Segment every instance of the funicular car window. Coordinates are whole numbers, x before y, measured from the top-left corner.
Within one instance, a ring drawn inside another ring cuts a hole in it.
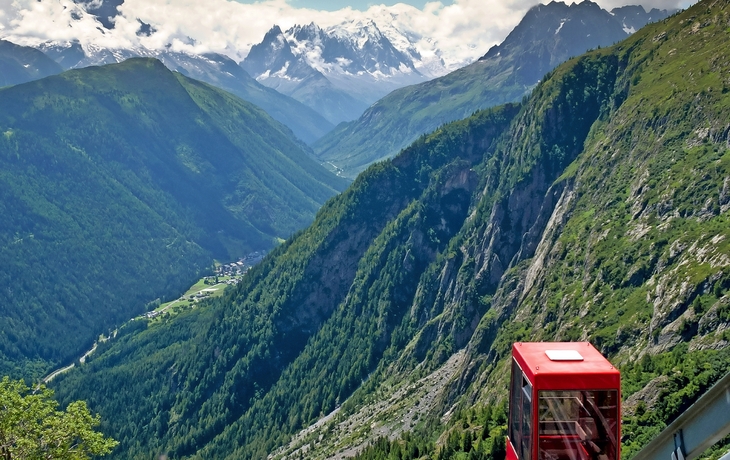
[[[533,410],[532,406],[533,396],[533,388],[527,379],[517,362],[513,360],[510,401],[510,414],[509,435],[510,441],[515,449],[517,455],[520,460],[532,460],[531,452]]]
[[[521,435],[521,428],[520,424],[521,418],[521,397],[522,371],[516,361],[513,360],[512,366],[511,387],[510,418],[509,437],[515,449],[520,449],[522,444]]]
[[[520,456],[521,460],[531,460],[532,446],[532,432],[533,418],[532,401],[533,387],[524,375],[522,373],[522,426],[521,433],[522,441],[521,454]]]
[[[539,429],[539,460],[617,460],[618,406],[618,395],[616,390],[608,391],[540,391],[538,407]]]

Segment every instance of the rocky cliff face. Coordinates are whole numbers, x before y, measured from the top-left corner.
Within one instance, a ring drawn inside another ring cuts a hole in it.
[[[656,25],[607,52],[597,52],[560,67],[539,86],[484,169],[471,214],[450,246],[454,250],[428,269],[433,279],[421,278],[409,315],[421,325],[410,344],[388,365],[383,364],[368,386],[353,395],[353,405],[307,435],[324,437],[314,456],[344,458],[337,450],[357,451],[379,436],[395,438],[408,429],[419,430],[418,418],[428,413],[447,426],[460,410],[503,399],[509,373],[505,364],[511,342],[522,340],[589,340],[625,370],[643,357],[661,360],[678,350],[689,350],[689,359],[721,376],[727,366],[711,362],[717,350],[725,350],[728,343],[727,288],[728,264],[725,226],[728,140],[722,91],[724,45],[709,52],[716,58],[707,67],[678,58],[677,52],[720,42],[711,28],[729,18],[725,2],[711,2],[713,10],[701,15],[701,4],[683,16]],[[646,388],[628,399],[625,447],[629,455],[647,442],[635,408],[649,406],[670,419],[678,415],[656,399],[658,393],[668,397],[678,391],[676,376],[638,377],[626,370],[627,388]],[[368,400],[367,394],[379,394],[377,401],[390,400],[388,409]],[[303,445],[301,441],[278,452],[283,458]],[[700,390],[680,396],[686,405]],[[701,77],[691,69],[694,64],[704,69]]]
[[[647,24],[661,20],[665,18],[669,15],[677,13],[678,10],[662,10],[657,8],[653,8],[648,11],[639,5],[626,5],[628,6],[618,7],[611,10],[611,13],[614,17],[622,26],[625,31],[629,33],[634,33],[642,27]]]

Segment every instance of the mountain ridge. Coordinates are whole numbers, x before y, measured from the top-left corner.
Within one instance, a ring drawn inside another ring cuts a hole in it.
[[[20,46],[5,40],[0,40],[0,87],[23,83],[48,76],[57,74],[63,71],[62,67],[43,53],[33,48]]]
[[[334,165],[333,169],[351,178],[372,163],[392,156],[424,133],[435,129],[442,124],[466,117],[475,111],[506,102],[514,102],[527,95],[546,73],[558,64],[591,48],[610,45],[627,36],[622,25],[609,13],[590,1],[569,5],[554,1],[546,5],[538,5],[530,9],[520,22],[500,45],[496,45],[474,63],[431,81],[396,90],[373,105],[356,121],[340,125],[312,145],[321,163]],[[365,143],[365,139],[378,141]]]

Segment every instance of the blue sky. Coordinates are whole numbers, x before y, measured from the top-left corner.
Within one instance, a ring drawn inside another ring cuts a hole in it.
[[[387,7],[399,3],[405,3],[416,7],[422,9],[429,0],[383,0],[379,1],[367,0],[289,0],[288,2],[291,6],[301,8],[308,8],[327,11],[335,11],[349,6],[357,10],[364,11],[373,5],[385,4]],[[441,0],[441,4],[448,5],[454,1],[446,0]],[[254,0],[237,0],[241,3],[254,3]]]

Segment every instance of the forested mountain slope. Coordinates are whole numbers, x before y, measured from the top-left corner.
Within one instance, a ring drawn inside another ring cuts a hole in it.
[[[118,65],[78,70],[0,91],[0,202],[3,217],[0,227],[0,293],[0,373],[36,375],[55,364],[73,358],[103,330],[143,310],[144,304],[164,295],[178,295],[200,271],[211,266],[213,258],[232,259],[253,250],[270,247],[309,223],[320,205],[345,185],[310,159],[305,146],[282,125],[272,120],[260,109],[215,88],[168,71],[158,60],[134,59]]]
[[[103,415],[105,431],[120,440],[119,458],[165,454],[172,458],[340,458],[355,454],[382,436],[401,440],[380,439],[362,458],[380,458],[397,449],[401,458],[453,458],[459,450],[478,458],[499,458],[502,442],[509,349],[518,340],[589,340],[624,371],[624,453],[629,456],[729,369],[730,308],[730,160],[729,1],[704,0],[685,12],[645,28],[621,44],[572,59],[549,74],[524,103],[484,111],[421,138],[395,158],[372,167],[320,210],[314,224],[277,249],[227,296],[161,325],[141,326],[104,347],[90,362],[57,382],[58,395],[67,400],[83,398]]]
[[[333,165],[346,176],[353,177],[372,163],[393,156],[421,135],[437,128],[442,124],[467,117],[478,110],[507,102],[518,101],[534,87],[546,73],[571,57],[577,56],[593,48],[612,45],[628,36],[621,21],[595,3],[588,1],[570,4],[552,1],[547,5],[537,5],[528,11],[523,19],[500,45],[492,47],[487,54],[474,63],[437,79],[396,90],[374,104],[357,120],[339,126],[314,144],[315,151],[323,163]],[[656,16],[642,18],[657,20],[668,16],[668,11],[651,10]]]

